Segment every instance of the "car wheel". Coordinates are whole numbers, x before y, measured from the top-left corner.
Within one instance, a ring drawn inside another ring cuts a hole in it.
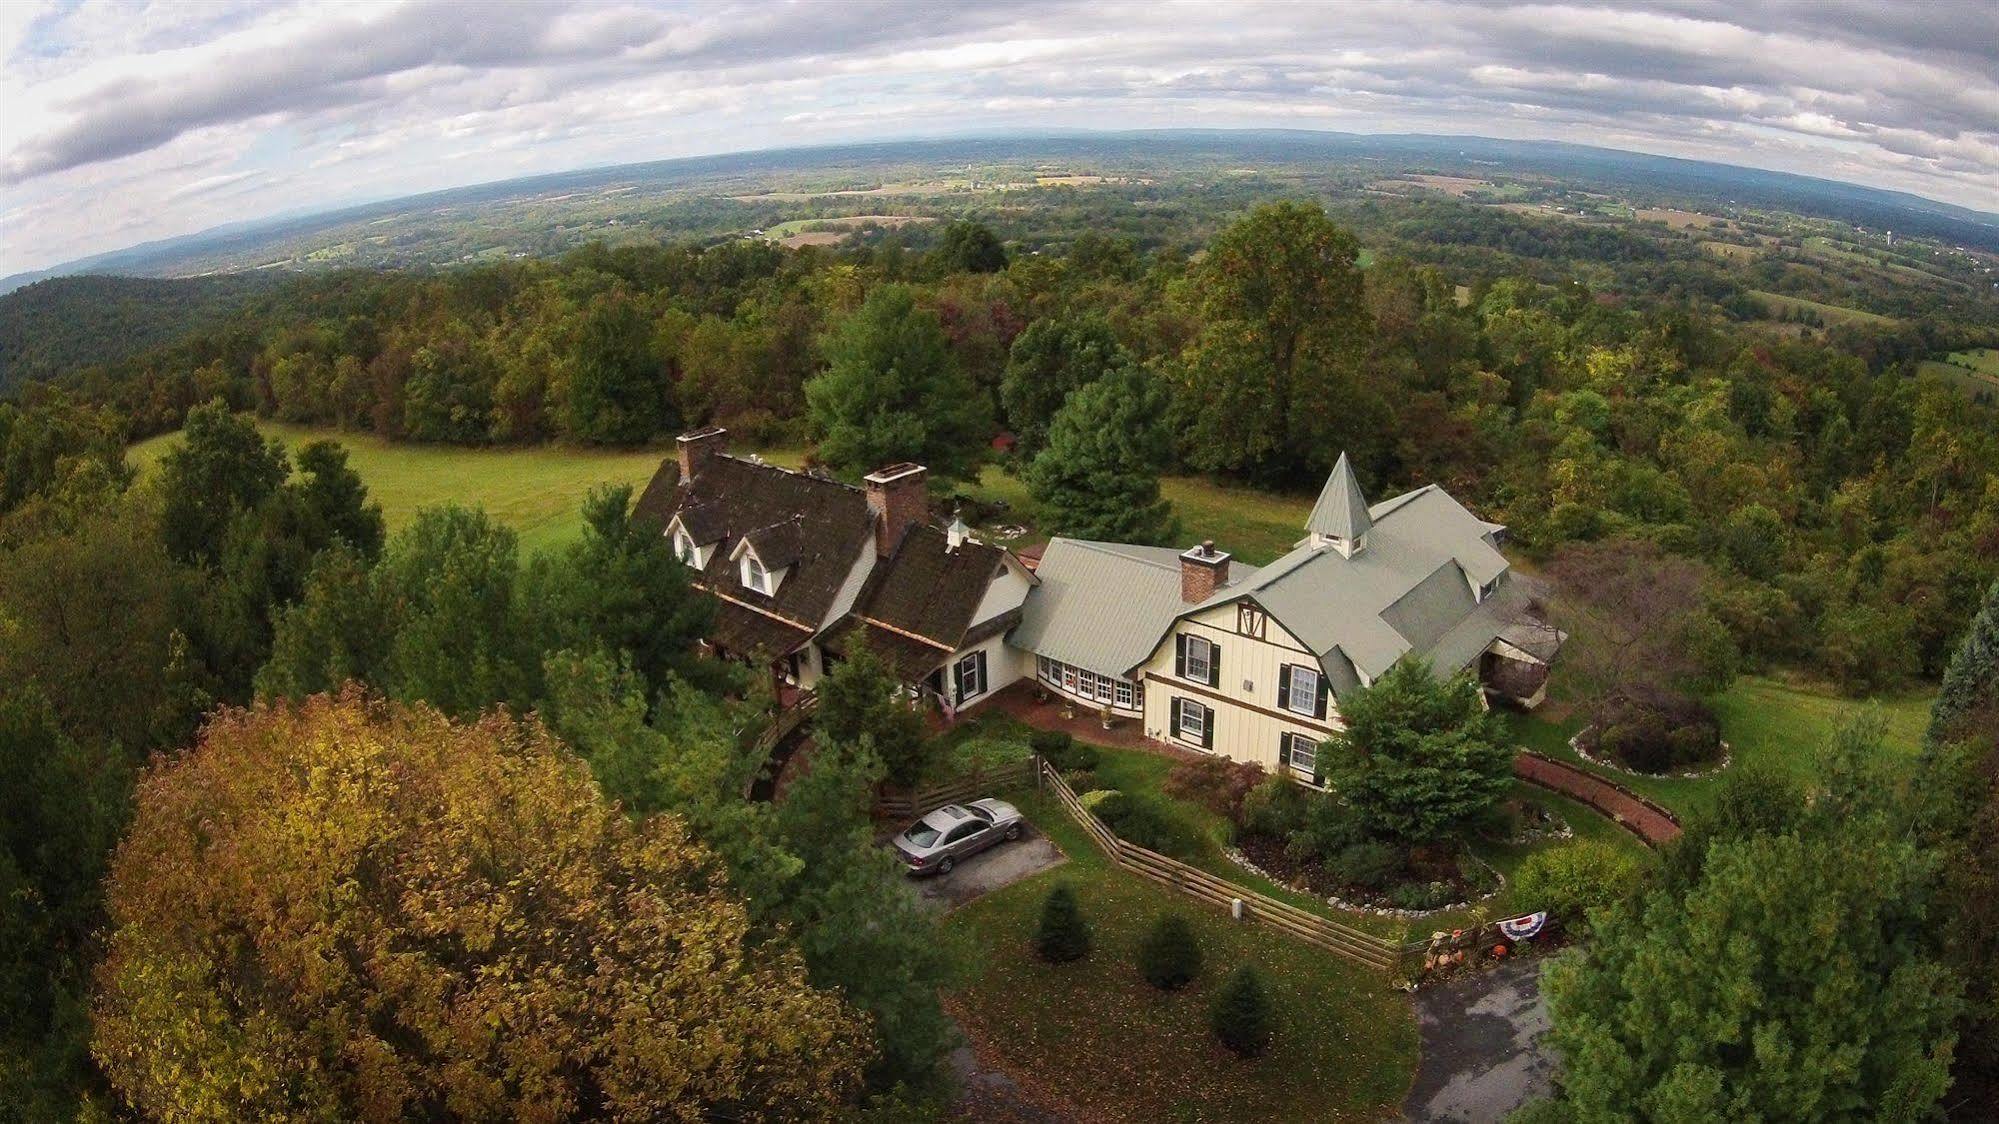
[[[937,870],[938,873],[948,875],[952,870],[954,866],[954,858],[947,856],[940,861]]]
[[[1014,841],[1019,839],[1021,835],[1021,824],[1017,822],[1008,827],[1005,833],[1005,839],[1009,841]]]

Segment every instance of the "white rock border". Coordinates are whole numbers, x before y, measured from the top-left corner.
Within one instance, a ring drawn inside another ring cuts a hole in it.
[[[1596,756],[1582,747],[1581,738],[1592,730],[1594,726],[1586,726],[1570,738],[1567,744],[1584,761],[1603,769],[1624,775],[1644,779],[1694,780],[1711,778],[1725,771],[1732,763],[1732,746],[1725,739],[1719,742],[1723,755],[1716,764],[1701,770],[1654,774],[1631,769],[1608,759]]]
[[[1477,898],[1444,905],[1427,910],[1412,910],[1389,907],[1376,907],[1350,902],[1336,895],[1329,895],[1324,899],[1327,904],[1346,911],[1403,920],[1418,920],[1439,914],[1468,908],[1496,897],[1507,887],[1505,874],[1468,850],[1466,856],[1483,867],[1494,876],[1496,884],[1493,890]],[[1232,863],[1249,872],[1295,892],[1316,896],[1314,892],[1290,883],[1259,866],[1238,848],[1232,846],[1222,848],[1222,852]]]

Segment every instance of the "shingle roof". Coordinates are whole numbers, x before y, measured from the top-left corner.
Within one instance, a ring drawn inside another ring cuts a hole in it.
[[[1147,658],[1175,617],[1188,606],[1181,599],[1179,550],[1056,538],[1049,543],[1034,573],[1040,584],[1030,593],[1022,611],[1022,622],[1007,641],[1016,647],[1102,674],[1121,676]],[[1255,578],[1255,569],[1232,565],[1229,591]]]
[[[857,558],[872,538],[874,522],[862,491],[841,483],[724,454],[710,456],[695,479],[680,481],[676,460],[667,460],[642,495],[637,509],[664,526],[678,513],[696,539],[717,543],[699,580],[706,587],[805,627],[807,638],[823,623]],[[738,540],[748,535],[769,569],[790,568],[772,597],[742,587],[730,556]],[[777,639],[768,629],[758,629],[765,640]]]
[[[891,557],[875,567],[856,602],[854,612],[859,616],[948,645],[952,649],[958,648],[992,580],[1005,569],[1003,549],[969,540],[950,551],[946,531],[920,524],[907,530]]]
[[[759,654],[768,659],[788,654],[810,639],[813,631],[777,619],[726,599],[716,598],[714,618],[706,638],[712,643],[736,655],[743,656]]]
[[[1371,519],[1368,507],[1346,453],[1342,451],[1306,522],[1306,530],[1328,537],[1350,541],[1358,540],[1369,531]]]

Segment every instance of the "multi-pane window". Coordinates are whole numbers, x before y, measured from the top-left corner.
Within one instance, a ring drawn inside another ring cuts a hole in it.
[[[1315,775],[1317,742],[1308,736],[1294,733],[1283,734],[1285,761],[1290,767],[1308,777]]]
[[[1317,670],[1293,665],[1289,670],[1287,709],[1300,714],[1316,714],[1320,683],[1320,677]]]
[[[1115,701],[1118,706],[1129,709],[1135,707],[1135,697],[1134,684],[1127,680],[1119,679],[1115,685]]]
[[[974,652],[959,660],[957,666],[959,693],[960,700],[971,698],[984,693],[986,689],[985,661],[982,652]]]
[[[1078,693],[1086,697],[1095,695],[1097,675],[1089,670],[1081,670],[1078,674]]]
[[[1098,675],[1095,695],[1097,699],[1109,702],[1113,697],[1113,677],[1106,675]]]
[[[675,547],[676,555],[682,563],[691,566],[695,564],[697,555],[697,548],[690,535],[684,530],[680,530],[675,536]]]
[[[741,580],[744,587],[767,595],[772,592],[770,575],[753,553],[746,552],[742,559]]]
[[[1205,740],[1207,708],[1191,699],[1175,699],[1175,705],[1178,709],[1178,724],[1180,736],[1187,741],[1199,742]]]
[[[1072,666],[1064,665],[1062,673],[1062,685],[1064,689],[1072,693],[1076,692],[1078,685],[1078,669]]]
[[[1185,642],[1185,678],[1200,682],[1212,682],[1212,643],[1205,638],[1196,636],[1187,636]]]
[[[1137,709],[1139,694],[1134,682],[1121,677],[1082,669],[1051,658],[1037,656],[1037,672],[1041,680],[1081,699],[1102,701],[1126,709]]]

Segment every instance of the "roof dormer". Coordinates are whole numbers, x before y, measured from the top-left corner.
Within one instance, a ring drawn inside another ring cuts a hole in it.
[[[1316,548],[1329,545],[1349,559],[1364,550],[1372,521],[1366,501],[1346,453],[1342,451],[1306,522],[1310,544]]]

